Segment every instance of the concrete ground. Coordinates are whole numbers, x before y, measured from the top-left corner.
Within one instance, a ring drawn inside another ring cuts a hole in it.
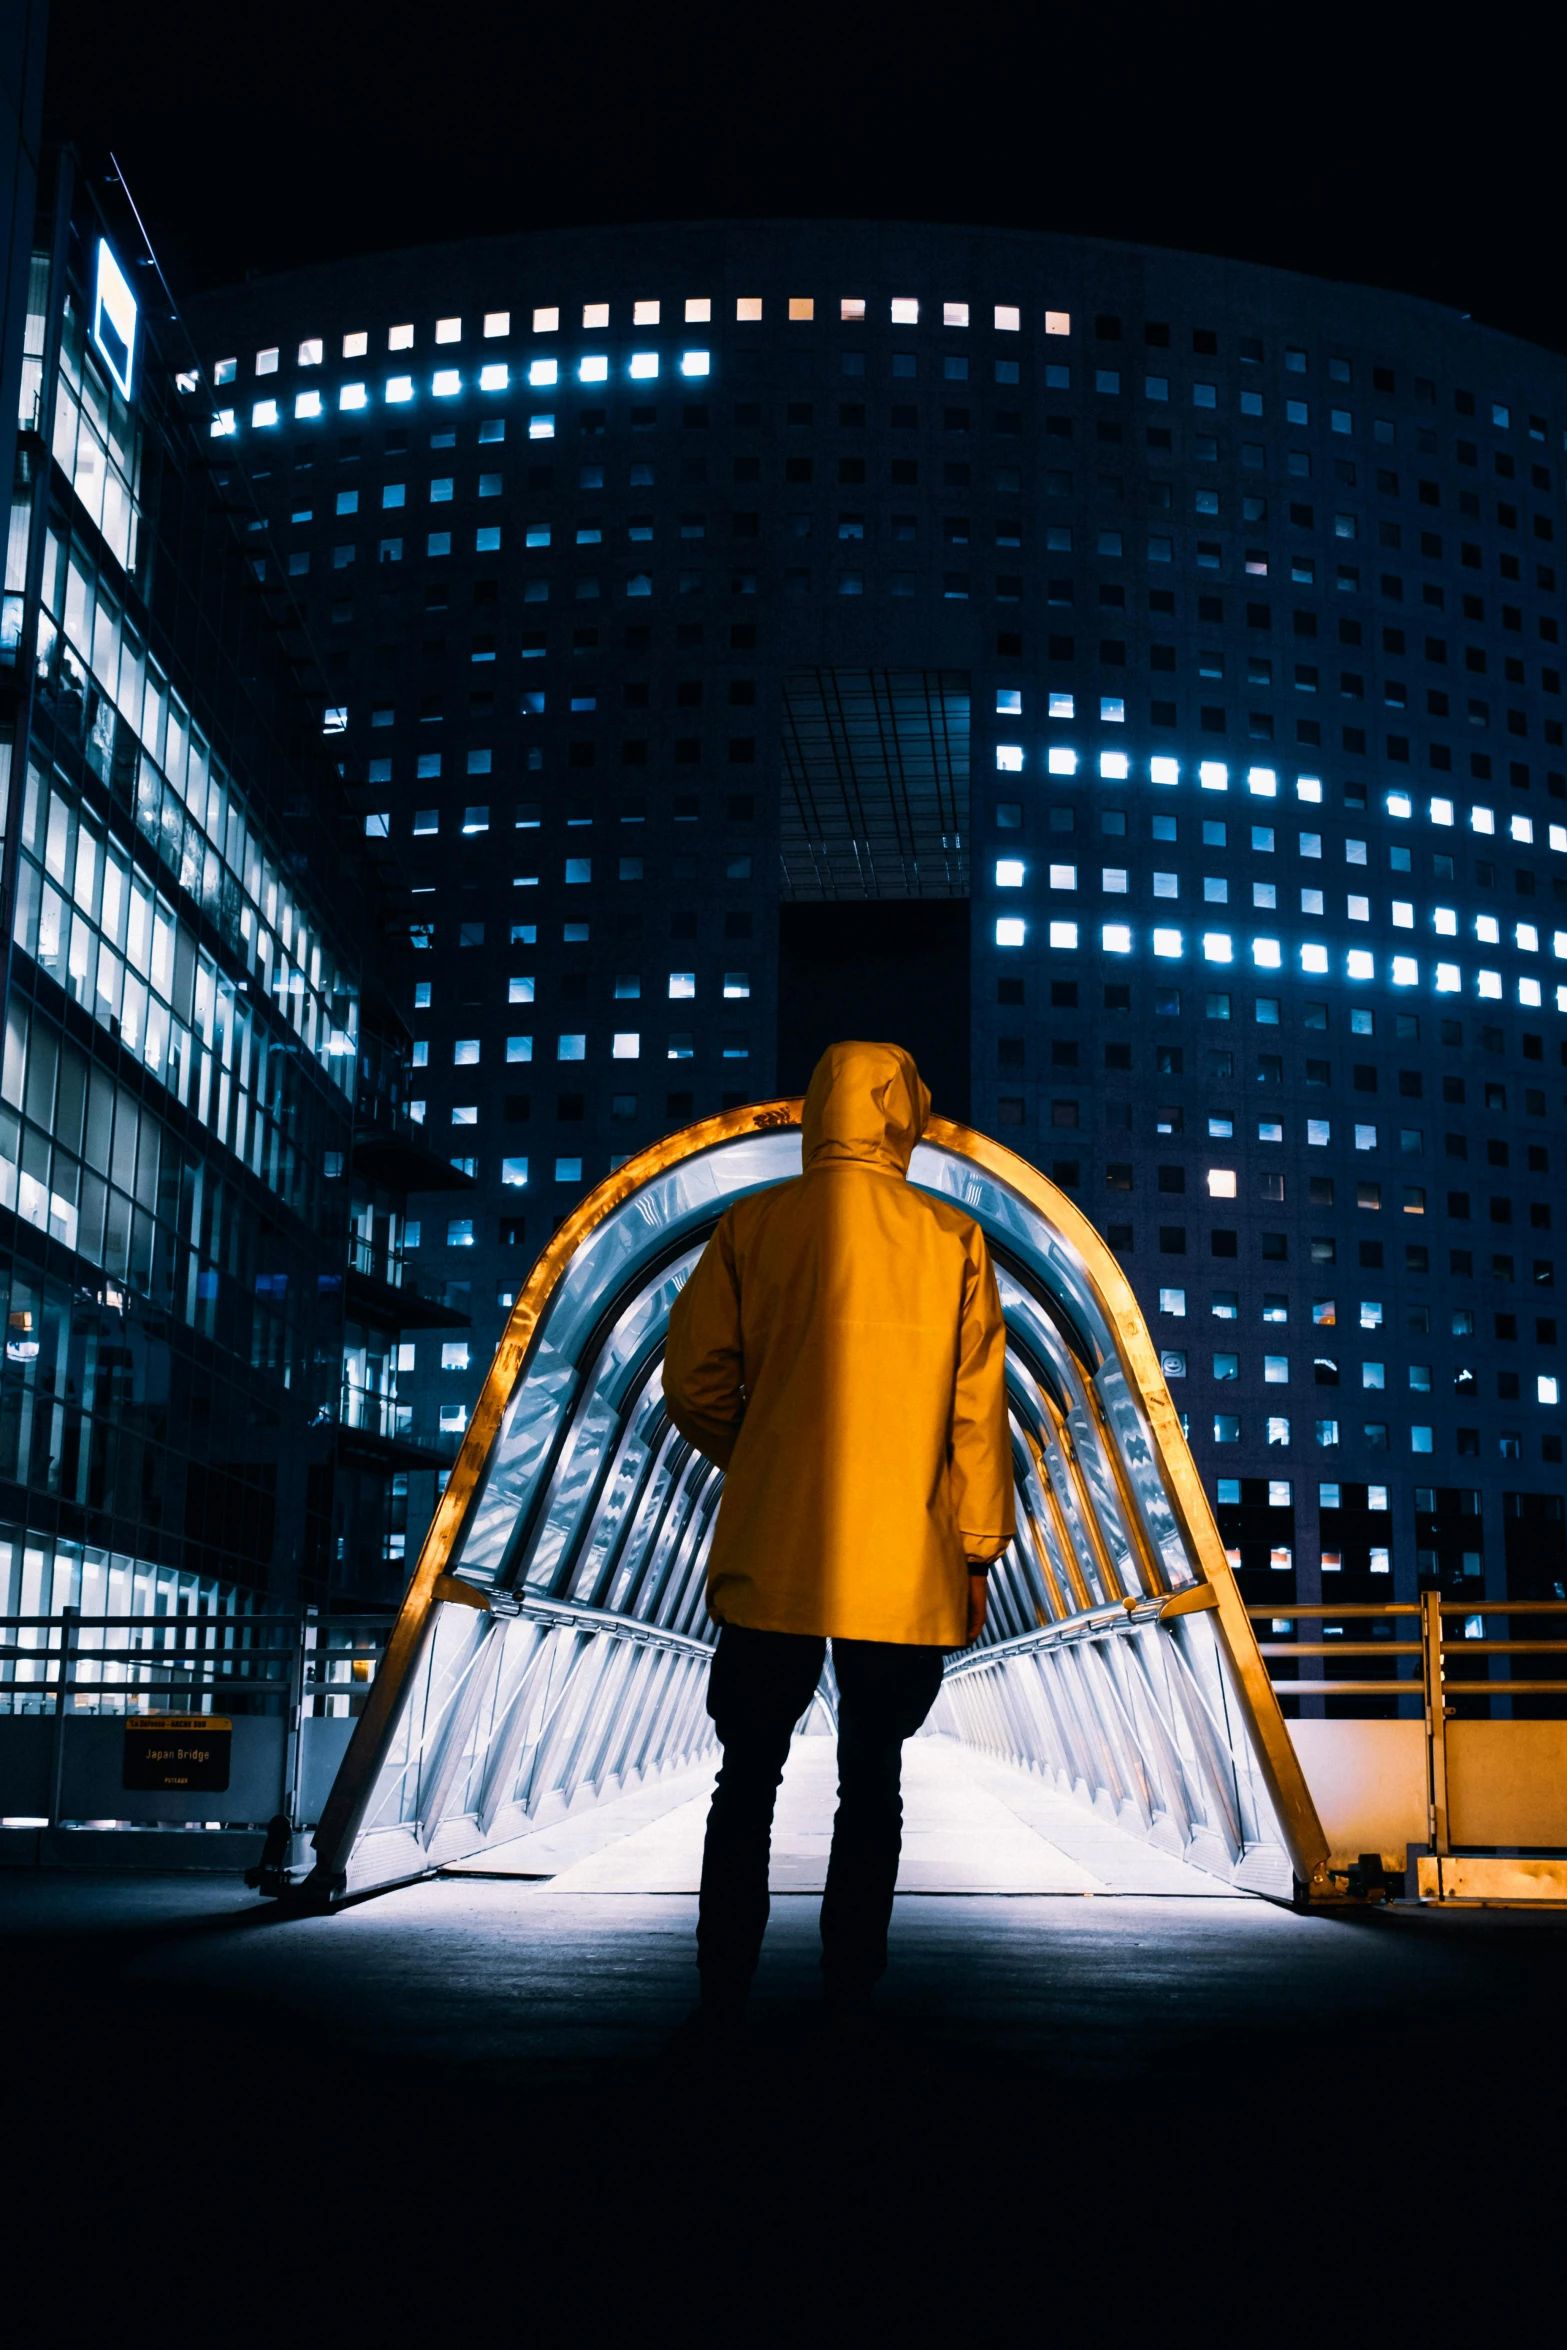
[[[6,1997],[6,2309],[17,2340],[321,2339],[806,2341],[1284,2339],[1532,2334],[1558,2295],[1567,2065],[1567,1917],[1412,1913],[1315,1919],[1216,1888],[986,1764],[964,1785],[916,1751],[910,1777],[910,1890],[900,1895],[877,2033],[864,2051],[835,2045],[816,2012],[815,1898],[779,1890],[745,2048],[717,2082],[670,2062],[664,2041],[692,2000],[690,1863],[700,1792],[600,1821],[583,1850],[534,1846],[527,1875],[453,1873],[322,1918],[284,1915],[227,1878],[0,1871],[0,1960]],[[819,1869],[824,1759],[796,1761],[780,1812],[780,1877]]]

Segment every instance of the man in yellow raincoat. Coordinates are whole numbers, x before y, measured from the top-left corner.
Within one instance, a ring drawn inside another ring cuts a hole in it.
[[[940,1686],[943,1654],[977,1638],[985,1618],[985,1571],[1013,1536],[1013,1491],[1004,1391],[1005,1332],[994,1277],[980,1229],[953,1204],[909,1186],[906,1172],[931,1102],[910,1055],[891,1044],[839,1043],[823,1054],[805,1096],[802,1177],[738,1201],[726,1211],[670,1315],[664,1393],[676,1428],[727,1473],[708,1565],[708,1607],[720,1627],[707,1700],[725,1753],[707,1826],[697,1938],[704,2015],[729,2020],[743,2007],[767,1922],[769,1849],[774,1802],[794,1725],[809,1706],[831,1638],[839,1701],[839,1801],[821,1917],[824,1979],[830,2005],[846,2013],[864,2008],[882,1972],[901,1843],[901,1744],[924,1722]]]

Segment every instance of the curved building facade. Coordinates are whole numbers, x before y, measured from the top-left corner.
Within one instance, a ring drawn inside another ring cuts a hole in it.
[[[431,1426],[461,1427],[526,1267],[583,1190],[664,1129],[802,1084],[814,1048],[849,1027],[896,1030],[931,1069],[937,1103],[1035,1160],[1103,1228],[1141,1296],[1249,1599],[1371,1601],[1437,1576],[1457,1592],[1550,1596],[1564,1579],[1558,1261],[1567,976],[1567,766],[1560,690],[1567,362],[1421,301],[1213,260],[1042,234],[820,222],[663,225],[481,240],[260,280],[199,304],[189,401],[211,409],[214,459],[249,512],[261,590],[325,661],[365,831],[410,889],[405,984],[428,1141],[478,1180],[472,1200],[416,1205],[417,1263],[473,1315],[472,1340],[415,1341],[400,1384]]]

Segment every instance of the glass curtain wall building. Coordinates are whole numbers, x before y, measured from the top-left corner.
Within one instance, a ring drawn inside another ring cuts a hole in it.
[[[178,384],[188,362],[160,346],[133,233],[106,219],[68,156],[51,158],[33,231],[0,638],[0,833],[4,847],[4,1057],[0,1085],[0,1277],[6,1330],[0,1381],[0,1612],[35,1616],[73,1604],[92,1616],[378,1599],[401,1582],[395,1479],[438,1472],[442,1454],[397,1413],[396,1367],[404,1322],[462,1320],[402,1288],[402,1154],[433,1180],[406,1133],[406,1032],[368,976],[376,898],[360,843],[344,830],[330,716],[302,648],[285,643],[246,560],[227,475]]]
[[[461,1429],[522,1273],[581,1192],[662,1130],[802,1083],[815,1048],[849,1027],[901,1034],[933,1072],[936,1106],[997,1135],[1055,1179],[1104,1231],[1139,1291],[1249,1599],[1377,1599],[1437,1578],[1458,1592],[1550,1596],[1564,1580],[1558,1201],[1567,1036],[1567,765],[1561,701],[1567,362],[1427,303],[1250,266],[1063,237],[849,223],[714,223],[495,238],[256,281],[196,307],[201,366],[181,395],[255,494],[253,570],[320,638],[360,828],[413,890],[397,1011],[413,1032],[415,1117],[473,1196],[414,1201],[409,1260],[472,1306],[472,1338],[419,1337],[402,1386],[448,1432]]]

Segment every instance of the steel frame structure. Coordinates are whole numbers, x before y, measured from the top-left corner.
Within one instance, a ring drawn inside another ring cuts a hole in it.
[[[693,1762],[708,1750],[704,1567],[722,1477],[675,1432],[662,1406],[661,1359],[670,1305],[728,1201],[798,1172],[800,1105],[796,1100],[746,1107],[684,1129],[629,1161],[582,1202],[541,1255],[512,1313],[318,1829],[311,1895],[326,1901],[482,1851],[562,1812]],[[1022,1159],[972,1130],[934,1118],[911,1164],[911,1180],[960,1204],[988,1234],[1005,1309],[1019,1533],[993,1574],[991,1618],[979,1647],[952,1658],[932,1726],[1034,1768],[1142,1836],[1240,1884],[1331,1898],[1327,1843],[1130,1284],[1104,1242],[1072,1202]],[[817,1700],[831,1712],[830,1673]]]

